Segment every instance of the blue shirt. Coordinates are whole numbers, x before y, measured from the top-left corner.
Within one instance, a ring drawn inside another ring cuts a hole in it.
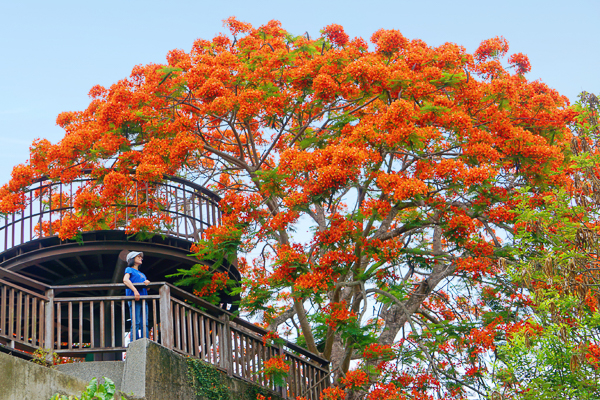
[[[147,279],[145,274],[131,267],[127,267],[125,270],[125,274],[130,274],[130,278],[129,278],[132,283],[142,283]],[[144,286],[144,288],[137,288],[140,295],[143,296],[147,295],[147,290]],[[134,292],[128,288],[126,290],[126,296],[134,296]]]

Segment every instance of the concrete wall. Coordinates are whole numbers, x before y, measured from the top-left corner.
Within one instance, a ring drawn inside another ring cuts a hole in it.
[[[79,396],[81,392],[85,390],[88,382],[79,379],[55,370],[6,354],[0,353],[0,400],[47,400],[56,393]]]
[[[60,364],[55,367],[58,371],[80,379],[88,383],[92,378],[96,377],[99,383],[104,383],[103,377],[106,377],[110,379],[114,382],[117,389],[121,389],[123,376],[124,362],[122,361],[97,361],[93,362],[85,362],[65,364]]]
[[[0,400],[47,400],[56,393],[79,396],[91,379],[95,377],[102,381],[102,377],[107,377],[114,381],[118,394],[117,398],[125,400],[206,400],[196,396],[189,380],[187,358],[165,348],[147,339],[141,339],[130,343],[125,361],[107,361],[85,362],[59,365],[54,369],[40,366],[9,355],[0,354]],[[229,388],[232,400],[256,400],[249,396],[250,383],[221,374],[221,382]],[[272,400],[277,400],[278,396],[271,394]]]
[[[130,395],[147,400],[195,400],[196,398],[188,379],[186,358],[175,353],[147,339],[140,339],[130,344],[127,353],[123,374],[123,382],[121,390],[125,395]]]

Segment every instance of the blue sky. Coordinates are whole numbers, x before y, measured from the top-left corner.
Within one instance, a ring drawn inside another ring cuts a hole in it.
[[[528,79],[540,79],[574,101],[581,90],[600,93],[600,75],[597,70],[600,59],[600,39],[596,27],[600,19],[600,1],[585,0],[555,1],[506,0],[502,2],[420,0],[376,1],[241,1],[119,1],[107,0],[95,2],[75,1],[25,1],[0,3],[0,46],[2,58],[0,71],[0,184],[9,180],[11,167],[28,159],[28,148],[34,138],[44,137],[56,143],[64,133],[54,122],[61,111],[82,110],[88,105],[88,90],[97,83],[106,86],[128,76],[134,64],[164,63],[166,53],[175,47],[188,51],[196,38],[209,39],[224,30],[222,20],[232,15],[258,26],[272,19],[282,20],[283,27],[292,33],[318,35],[321,28],[334,22],[343,25],[350,36],[361,36],[367,40],[378,28],[399,29],[407,38],[419,38],[434,46],[447,42],[459,43],[472,53],[483,39],[501,35],[510,41],[510,53],[523,52],[529,56],[532,66]]]

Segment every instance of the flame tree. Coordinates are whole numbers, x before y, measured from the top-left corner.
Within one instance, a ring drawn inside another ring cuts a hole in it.
[[[524,190],[532,201],[542,198],[553,187],[568,183],[569,144],[572,135],[568,127],[577,115],[566,98],[539,81],[528,81],[529,61],[523,54],[508,55],[508,43],[502,37],[484,41],[473,54],[450,42],[434,48],[417,39],[411,41],[395,30],[379,30],[371,36],[371,46],[361,38],[350,39],[339,24],[325,27],[320,37],[292,36],[275,20],[257,29],[232,17],[225,22],[231,34],[194,42],[191,52],[169,51],[166,65],[152,64],[134,67],[131,76],[109,87],[92,87],[87,110],[61,113],[56,122],[66,130],[65,138],[55,145],[40,139],[33,144],[29,162],[14,169],[11,181],[0,190],[0,206],[3,213],[22,209],[27,203],[22,191],[35,179],[44,176],[69,182],[91,169],[96,183],[79,191],[74,198],[75,213],[56,228],[63,239],[106,222],[104,208],[129,195],[132,180],[154,182],[166,174],[186,176],[219,192],[225,214],[222,225],[208,229],[194,248],[199,258],[222,259],[236,257],[244,278],[242,310],[257,315],[264,327],[290,337],[331,361],[335,385],[324,392],[323,399],[465,398],[469,390],[486,396],[495,349],[523,325],[517,311],[530,301],[513,282],[503,259],[512,258],[516,206]],[[180,273],[188,283],[196,282],[197,294],[210,297],[227,283],[201,265]],[[165,222],[147,217],[127,229],[158,231]]]

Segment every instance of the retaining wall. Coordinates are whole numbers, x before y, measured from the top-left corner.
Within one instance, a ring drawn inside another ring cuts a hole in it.
[[[0,400],[47,400],[56,393],[68,395],[78,395],[87,387],[88,382],[52,369],[21,359],[11,355],[0,353]]]
[[[111,361],[85,362],[59,365],[52,369],[29,362],[10,355],[0,354],[0,400],[47,400],[55,393],[79,396],[92,378],[97,377],[102,383],[102,377],[107,377],[114,381],[118,394],[117,399],[128,400],[206,400],[195,394],[190,381],[187,358],[176,353],[147,339],[141,339],[129,344],[126,361]],[[229,390],[231,400],[256,400],[256,387],[247,382],[220,373],[220,380]],[[280,399],[275,393],[268,393],[272,400]]]

